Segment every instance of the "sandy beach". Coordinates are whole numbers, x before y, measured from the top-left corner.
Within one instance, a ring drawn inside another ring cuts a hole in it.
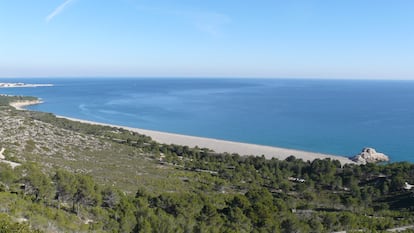
[[[26,106],[35,105],[43,103],[43,101],[39,100],[29,100],[25,101],[21,101],[9,103],[11,104],[9,105],[17,109],[18,110],[24,110],[25,105]]]
[[[158,131],[135,128],[96,122],[56,115],[57,117],[84,123],[121,128],[149,136],[154,140],[160,143],[169,144],[185,145],[191,147],[197,146],[201,148],[208,148],[220,153],[236,153],[242,155],[254,155],[259,156],[264,155],[267,159],[276,158],[282,160],[292,155],[305,161],[312,161],[317,158],[321,159],[328,158],[339,160],[341,164],[354,163],[353,161],[346,157],[312,152],[276,147],[252,144],[222,140],[193,136],[162,132]],[[25,106],[42,103],[42,101],[21,101],[9,104],[17,109],[22,110]]]

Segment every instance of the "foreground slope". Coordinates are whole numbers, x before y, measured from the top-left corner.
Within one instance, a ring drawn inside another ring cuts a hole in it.
[[[21,164],[13,169],[6,163],[0,163],[0,211],[8,220],[0,225],[18,224],[29,232],[38,229],[44,232],[287,232],[328,232],[346,230],[382,231],[397,226],[410,225],[414,220],[413,212],[414,206],[411,191],[404,189],[404,183],[413,184],[414,165],[407,163],[380,165],[371,164],[360,166],[349,164],[342,167],[340,162],[327,159],[307,162],[292,157],[282,160],[217,153],[205,148],[190,148],[185,146],[160,144],[143,135],[118,128],[86,124],[57,118],[51,114],[27,111],[15,111],[4,99],[0,111],[0,145],[6,160]]]

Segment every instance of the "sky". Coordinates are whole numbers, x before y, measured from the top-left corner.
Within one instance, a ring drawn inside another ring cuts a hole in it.
[[[220,0],[38,0],[0,0],[0,77],[236,77],[307,78],[398,79],[414,79],[414,1],[410,0]]]

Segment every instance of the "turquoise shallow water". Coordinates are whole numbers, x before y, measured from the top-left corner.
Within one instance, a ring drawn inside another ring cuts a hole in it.
[[[89,120],[148,129],[259,144],[283,147],[348,156],[358,153],[363,147],[370,146],[389,155],[393,161],[414,161],[414,81],[307,80],[269,79],[181,79],[177,78],[155,79],[146,78],[128,79],[115,78],[97,79],[32,79],[4,79],[0,82],[54,83],[54,87],[0,89],[0,93],[38,96],[45,100],[44,104],[30,107],[30,109]]]

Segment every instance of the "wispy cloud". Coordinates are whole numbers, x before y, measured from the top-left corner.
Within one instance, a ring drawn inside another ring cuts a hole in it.
[[[47,21],[45,22],[50,22],[53,18],[60,14],[66,7],[74,1],[75,0],[67,0],[61,4],[56,8],[47,16],[45,20]]]
[[[224,25],[228,24],[232,21],[230,17],[224,14],[210,11],[204,11],[202,10],[189,8],[185,9],[178,9],[164,8],[145,6],[139,5],[141,6],[136,6],[137,10],[159,14],[166,15],[174,16],[187,19],[196,29],[212,36],[217,36],[221,34],[221,30]]]
[[[192,19],[193,23],[199,30],[209,34],[213,36],[215,36],[219,35],[223,26],[231,22],[231,19],[226,15],[220,13],[208,12],[200,12],[196,13],[186,14]]]

